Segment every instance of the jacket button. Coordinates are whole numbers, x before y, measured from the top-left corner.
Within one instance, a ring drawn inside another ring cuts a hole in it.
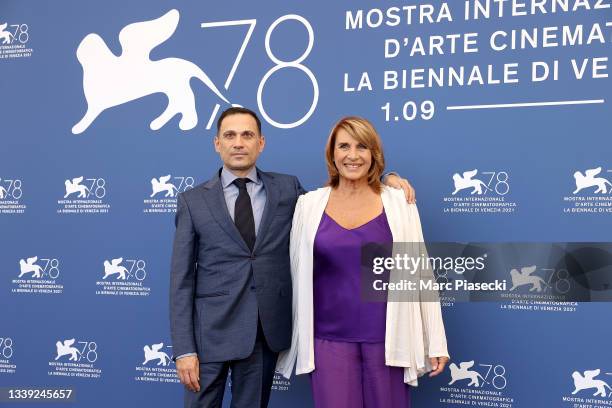
[[[255,260],[256,259],[255,255],[251,255],[250,258],[250,260]]]

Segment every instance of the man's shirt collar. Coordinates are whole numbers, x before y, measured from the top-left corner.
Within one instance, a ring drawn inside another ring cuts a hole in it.
[[[224,166],[222,167],[220,178],[221,176],[221,182],[224,189],[228,187],[235,179],[240,178],[235,175],[228,169]],[[261,182],[258,176],[256,166],[253,166],[245,178],[247,178],[255,184],[260,184]]]

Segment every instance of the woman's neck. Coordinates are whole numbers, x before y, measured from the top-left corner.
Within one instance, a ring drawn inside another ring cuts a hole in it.
[[[344,196],[357,196],[373,192],[368,183],[367,178],[363,178],[356,180],[351,180],[341,177],[340,177],[338,185],[336,189],[337,194]]]

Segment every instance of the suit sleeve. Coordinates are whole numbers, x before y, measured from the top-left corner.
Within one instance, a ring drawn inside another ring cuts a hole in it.
[[[188,205],[182,194],[178,194],[178,206],[175,221],[176,229],[174,239],[171,264],[170,283],[170,325],[174,356],[197,352],[195,340],[193,319],[196,278],[196,256],[197,238]]]

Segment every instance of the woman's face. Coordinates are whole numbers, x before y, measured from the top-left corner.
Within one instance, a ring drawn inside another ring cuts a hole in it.
[[[372,157],[371,152],[366,146],[359,142],[343,129],[339,129],[336,134],[334,150],[334,162],[339,172],[340,177],[352,181],[354,181],[366,178],[372,163]]]

